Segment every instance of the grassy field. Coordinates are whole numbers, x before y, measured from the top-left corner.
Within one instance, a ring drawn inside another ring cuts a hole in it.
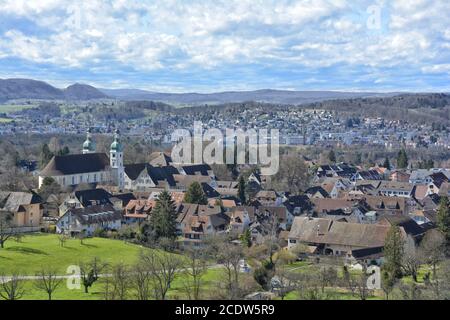
[[[8,113],[20,111],[22,110],[32,108],[37,106],[35,105],[21,105],[7,104],[1,105],[0,103],[0,113]]]
[[[80,262],[87,261],[92,258],[97,257],[103,261],[116,264],[121,262],[125,264],[131,264],[137,261],[140,250],[149,250],[140,246],[127,243],[122,241],[99,238],[93,238],[85,239],[82,245],[79,240],[73,239],[67,241],[64,247],[61,247],[57,236],[53,235],[42,234],[23,237],[19,243],[13,240],[7,241],[4,249],[0,249],[0,273],[9,274],[17,272],[23,275],[33,275],[43,266],[53,266],[61,275],[65,274],[68,266],[72,265],[76,265]]]
[[[54,293],[52,298],[55,300],[104,300],[104,280],[100,279],[90,288],[89,293],[85,294],[83,287],[71,290],[67,288],[66,283],[67,280],[64,280]],[[221,278],[222,271],[219,269],[209,269],[203,278],[202,291],[205,297],[208,297],[209,293],[217,288],[216,284]],[[25,292],[24,296],[21,298],[24,300],[47,300],[48,298],[47,294],[43,291],[35,287],[35,281],[27,280],[24,284],[23,288]],[[185,276],[181,274],[178,274],[175,279],[168,293],[168,299],[180,299],[187,298],[185,291],[183,290],[184,286]],[[135,295],[132,289],[128,294],[128,299],[135,299]]]
[[[12,274],[16,272],[22,275],[33,275],[44,266],[53,266],[59,274],[65,275],[68,266],[78,264],[83,261],[87,261],[94,257],[113,265],[121,262],[129,266],[136,262],[141,251],[150,249],[121,241],[99,238],[93,238],[85,239],[82,245],[79,240],[74,239],[68,240],[61,248],[57,235],[38,234],[23,237],[19,243],[14,240],[7,241],[4,249],[0,249],[0,274]],[[65,278],[53,295],[53,299],[68,300],[96,300],[103,299],[103,280],[101,279],[93,285],[88,294],[84,293],[83,288],[79,289],[69,290],[66,285],[67,280]],[[208,270],[203,279],[204,293],[206,297],[217,288],[217,283],[221,278],[222,270],[216,268]],[[36,281],[32,280],[23,280],[25,294],[21,299],[32,300],[44,300],[48,297],[45,292],[35,287]],[[168,298],[175,299],[187,298],[184,288],[186,278],[185,274],[178,274],[175,279],[168,294]],[[130,298],[134,297],[134,293],[130,291]]]

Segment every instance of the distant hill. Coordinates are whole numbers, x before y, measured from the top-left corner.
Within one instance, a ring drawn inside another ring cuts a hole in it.
[[[29,99],[64,99],[64,93],[60,90],[46,83],[45,82],[27,79],[5,79],[7,80],[0,79],[0,101],[4,101],[14,99],[28,98]]]
[[[0,102],[15,99],[30,99],[53,100],[86,100],[106,98],[108,96],[92,86],[81,84],[75,84],[70,86],[65,89],[59,89],[50,85],[45,82],[28,79],[0,79]]]
[[[250,101],[286,104],[300,104],[316,102],[333,99],[345,99],[365,97],[371,97],[392,95],[394,94],[385,94],[365,92],[346,92],[324,91],[298,91],[276,90],[269,89],[250,91],[235,91],[212,93],[205,94],[199,93],[163,93],[132,89],[99,89],[109,96],[124,100],[145,100],[158,101],[167,103],[188,105],[209,104],[236,103]]]
[[[83,84],[78,84],[78,83],[68,87],[64,90],[63,91],[66,99],[71,100],[85,100],[100,99],[107,98],[108,96],[99,90],[92,86]]]
[[[443,93],[418,93],[414,94],[401,94],[389,97],[379,97],[344,99],[324,101],[308,104],[301,107],[308,108],[343,112],[360,116],[377,117],[382,117],[386,119],[399,120],[403,120],[416,123],[438,123],[450,125],[450,95]]]

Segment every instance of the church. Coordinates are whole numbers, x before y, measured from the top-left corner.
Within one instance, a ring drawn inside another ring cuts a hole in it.
[[[95,143],[92,138],[90,130],[88,130],[86,141],[83,143],[82,154],[77,154],[62,156],[54,156],[43,170],[39,173],[39,189],[42,185],[45,178],[52,178],[62,187],[73,187],[83,183],[110,184],[116,185],[119,190],[123,190],[125,183],[123,157],[123,147],[121,143],[118,130],[115,131],[114,140],[111,145],[109,157],[104,153],[97,153]]]

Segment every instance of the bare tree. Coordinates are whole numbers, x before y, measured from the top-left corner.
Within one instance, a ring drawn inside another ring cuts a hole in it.
[[[183,283],[184,290],[186,293],[189,299],[197,300],[200,299],[200,292],[202,284],[202,277],[206,274],[207,270],[205,255],[201,250],[195,248],[193,249],[189,249],[185,252],[188,259],[184,272],[185,276],[185,280]]]
[[[108,300],[126,300],[127,298],[128,292],[130,288],[130,279],[129,270],[122,262],[112,267],[112,275],[110,280],[111,286],[110,290],[108,290],[110,296]],[[109,281],[108,284],[109,286]]]
[[[398,286],[397,286],[400,296],[399,298],[405,300],[421,300],[422,296],[422,290],[415,282],[409,283],[410,284],[406,283],[399,282]]]
[[[183,263],[183,261],[180,257],[175,254],[162,251],[152,250],[144,254],[141,254],[141,260],[146,268],[150,273],[154,289],[155,297],[156,299],[165,300],[169,289],[175,277],[177,269],[181,267]]]
[[[136,293],[136,300],[149,300],[151,296],[151,292],[152,288],[151,283],[151,276],[150,271],[146,269],[144,263],[138,263],[133,267],[133,271],[130,278],[131,285],[134,289]]]
[[[289,292],[293,291],[296,287],[297,283],[297,279],[293,273],[288,271],[285,267],[278,267],[276,270],[274,278],[272,278],[272,282],[273,281],[275,280],[277,295],[283,300]]]
[[[64,247],[67,240],[67,236],[63,233],[61,233],[58,237],[59,243],[61,247]]]
[[[300,154],[296,153],[281,156],[280,161],[280,169],[277,174],[273,177],[272,181],[272,185],[275,189],[284,191],[288,191],[294,194],[298,194],[307,187],[310,179],[309,169],[305,162],[302,159]]]
[[[338,278],[337,271],[334,267],[330,266],[331,267],[323,267],[319,269],[318,275],[318,279],[320,283],[321,287],[322,295],[325,291],[325,287],[328,286],[333,286],[336,282]]]
[[[329,296],[326,292],[322,293],[320,281],[317,274],[309,273],[305,273],[303,274],[298,274],[296,284],[298,294],[300,299],[307,300],[328,300]]]
[[[420,253],[417,247],[413,238],[408,236],[404,245],[404,253],[402,259],[402,267],[405,273],[411,275],[414,281],[417,282],[417,276],[418,270],[421,264],[421,260]]]
[[[445,300],[450,300],[450,260],[447,259],[440,263],[433,281],[426,282],[426,285],[431,291],[434,299]]]
[[[96,257],[89,262],[87,263],[80,263],[80,275],[82,283],[85,289],[85,293],[89,293],[89,289],[98,279],[100,274],[107,266],[107,264],[102,262]]]
[[[54,291],[59,287],[63,280],[62,278],[58,277],[55,269],[47,268],[49,269],[43,268],[37,273],[36,274],[37,279],[35,282],[35,287],[40,290],[42,290],[46,292],[48,296],[48,300],[52,300],[52,296]]]
[[[356,291],[356,292],[361,300],[366,300],[370,295],[372,291],[368,288],[367,284],[369,276],[365,267],[364,267],[360,275],[354,276],[355,277],[353,281],[355,285]]]
[[[243,257],[243,251],[241,246],[230,245],[228,242],[224,242],[220,247],[217,257],[217,262],[224,266],[225,274],[225,283],[228,294],[228,299],[237,299],[239,296],[239,270],[240,262]]]
[[[360,275],[352,275],[349,271],[347,266],[343,266],[343,281],[344,285],[351,291],[352,295],[356,295],[362,300],[366,300],[370,292],[367,286],[367,281],[369,276],[367,274],[366,266],[363,266],[363,269]]]
[[[6,276],[2,274],[1,276],[0,274],[0,297],[1,297],[6,300],[18,300],[22,298],[24,294],[23,284],[18,274],[14,274],[10,276]]]
[[[436,277],[437,264],[445,258],[445,245],[446,243],[444,235],[440,231],[436,230],[429,230],[425,235],[421,242],[420,247],[420,251],[422,256],[426,263],[431,264],[433,271],[433,278],[437,278]]]
[[[0,209],[0,248],[4,248],[4,244],[5,244],[7,240],[14,236],[13,219],[12,213],[11,213],[7,211],[1,211]]]

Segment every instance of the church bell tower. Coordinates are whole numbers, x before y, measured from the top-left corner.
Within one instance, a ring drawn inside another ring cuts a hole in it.
[[[87,136],[85,141],[83,144],[82,153],[85,154],[91,153],[95,153],[96,147],[94,142],[92,139],[91,130],[90,127],[87,131]]]
[[[114,140],[110,148],[110,164],[112,172],[112,178],[113,182],[117,184],[119,190],[124,190],[124,177],[123,154],[123,147],[120,141],[119,136],[119,132],[120,131],[116,130],[114,136]]]

